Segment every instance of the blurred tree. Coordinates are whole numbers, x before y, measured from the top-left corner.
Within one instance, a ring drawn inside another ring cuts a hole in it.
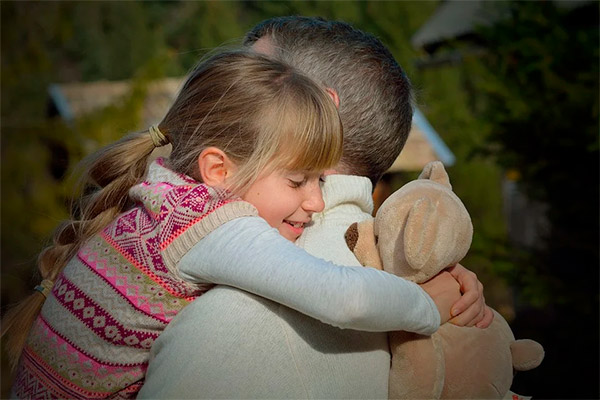
[[[10,274],[31,271],[37,254],[54,226],[65,216],[69,196],[63,174],[57,172],[57,158],[63,171],[73,167],[88,152],[119,137],[135,126],[137,113],[131,111],[131,101],[126,101],[119,107],[121,123],[108,134],[100,134],[100,120],[114,121],[109,112],[102,118],[95,118],[95,123],[80,121],[78,127],[67,126],[64,122],[48,120],[46,114],[48,85],[61,80],[76,79],[94,79],[98,77],[135,77],[136,83],[133,96],[139,104],[146,81],[165,75],[163,65],[169,61],[164,51],[136,52],[132,49],[153,48],[148,42],[148,35],[140,34],[138,39],[143,42],[130,43],[120,37],[136,37],[136,33],[145,29],[139,9],[134,5],[124,7],[116,3],[92,3],[88,9],[81,3],[50,2],[46,3],[29,3],[3,2],[2,6],[2,168],[2,180],[4,184],[2,207],[2,244],[3,286],[2,294],[3,306],[21,297],[22,286],[11,285]],[[138,23],[133,22],[134,31],[115,33],[114,27],[125,25],[119,18],[137,19]],[[92,20],[97,22],[112,19],[107,28],[95,23],[85,24],[81,21]],[[112,42],[129,43],[131,50],[118,46],[110,47]],[[104,31],[110,32],[111,38],[103,37]],[[130,58],[127,54],[139,54]]]
[[[148,41],[150,31],[136,33],[145,29],[140,9],[132,3],[124,8],[116,3],[91,3],[88,10],[83,3],[61,2],[1,2],[2,71],[1,88],[2,149],[2,279],[1,283],[2,309],[26,296],[37,282],[35,265],[38,252],[47,244],[52,230],[67,214],[71,198],[76,194],[72,188],[74,181],[69,179],[81,158],[92,150],[117,138],[135,126],[147,81],[164,75],[165,52]],[[71,125],[59,120],[49,120],[47,116],[48,88],[50,83],[96,79],[134,77],[133,91],[117,106],[111,106]],[[7,398],[10,382],[10,372],[3,360],[2,377],[2,398]],[[133,30],[124,30],[125,21],[119,17],[132,18]],[[127,37],[137,37],[141,42],[131,43]],[[108,20],[106,25],[90,23]],[[127,42],[132,46],[131,52],[126,47]],[[153,51],[143,52],[154,47]]]
[[[172,71],[178,75],[183,75],[198,62],[204,54],[219,46],[226,46],[232,43],[239,44],[245,31],[244,25],[240,24],[239,20],[244,11],[239,2],[234,1],[221,2],[217,1],[181,1],[156,16],[164,26],[164,38],[166,46],[177,56],[178,63],[177,70]],[[151,3],[145,3],[145,7],[153,7]]]
[[[94,2],[90,4],[76,2],[71,20],[75,34],[69,44],[70,53],[79,61],[83,76],[85,80],[94,80],[103,79],[112,80],[129,78],[134,70],[156,51],[158,31],[146,21],[141,2]],[[132,44],[131,38],[137,38]]]
[[[511,18],[490,28],[481,28],[481,34],[490,50],[480,63],[472,63],[473,76],[476,81],[479,117],[490,122],[491,128],[485,148],[486,153],[494,156],[504,168],[517,170],[520,176],[520,186],[530,198],[547,204],[551,229],[546,239],[547,249],[554,263],[544,257],[536,268],[534,293],[547,301],[562,303],[569,301],[589,303],[583,293],[597,293],[597,279],[589,279],[598,276],[598,131],[598,89],[599,79],[598,58],[598,17],[588,14],[573,14],[558,10],[552,3],[534,4],[516,2],[509,9]],[[586,273],[562,274],[562,262],[578,260],[579,268],[585,268]],[[577,293],[565,295],[572,284],[577,284]],[[553,276],[561,276],[559,280],[549,280]],[[583,185],[580,177],[591,183]]]
[[[600,261],[598,251],[599,151],[599,39],[598,2],[574,10],[557,8],[553,2],[513,2],[490,4],[494,7],[501,7],[506,18],[491,27],[478,29],[483,44],[489,51],[481,58],[468,64],[475,87],[473,104],[478,117],[491,124],[483,152],[492,156],[506,169],[517,171],[519,188],[531,199],[546,205],[549,229],[544,237],[541,249],[529,249],[529,256],[518,258],[519,269],[509,271],[511,279],[520,289],[522,303],[544,308],[547,317],[534,330],[525,309],[515,323],[515,328],[529,336],[544,335],[540,340],[547,348],[547,359],[537,373],[536,392],[538,397],[569,398],[598,398],[598,289]],[[560,383],[548,382],[548,376],[561,376]]]

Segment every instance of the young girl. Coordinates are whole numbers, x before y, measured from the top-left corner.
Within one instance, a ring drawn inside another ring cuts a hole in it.
[[[194,69],[161,124],[144,132],[135,133],[99,151],[88,162],[87,179],[96,189],[81,202],[78,218],[61,225],[54,237],[54,244],[40,255],[39,266],[43,279],[37,293],[2,324],[16,332],[8,346],[19,363],[12,394],[18,397],[85,398],[134,397],[143,383],[151,345],[175,314],[214,284],[231,285],[281,303],[330,324],[346,328],[377,331],[401,329],[426,334],[433,333],[459,294],[438,307],[419,286],[371,268],[339,267],[308,255],[293,244],[314,213],[324,209],[319,184],[322,171],[337,164],[341,152],[342,130],[334,102],[323,89],[288,66],[248,52],[232,51],[213,56]],[[238,242],[234,254],[218,254],[214,246],[224,228]],[[147,168],[148,157],[154,148],[171,142],[173,149],[168,160],[158,159]]]

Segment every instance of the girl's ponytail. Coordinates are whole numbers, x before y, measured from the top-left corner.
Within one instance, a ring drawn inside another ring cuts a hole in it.
[[[81,162],[84,173],[80,181],[84,193],[75,204],[71,212],[71,219],[58,226],[52,238],[52,244],[41,252],[38,258],[38,268],[42,278],[42,282],[31,295],[10,309],[2,321],[2,338],[6,334],[4,346],[12,368],[16,367],[31,327],[38,315],[46,298],[59,274],[71,258],[75,256],[81,245],[107,225],[119,214],[129,207],[128,190],[143,179],[146,171],[149,156],[155,148],[169,142],[156,126],[147,131],[133,133],[116,142],[105,147]]]

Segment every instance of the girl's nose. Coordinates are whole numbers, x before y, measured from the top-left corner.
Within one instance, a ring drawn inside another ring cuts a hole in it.
[[[308,185],[307,190],[306,197],[302,205],[305,211],[313,213],[317,213],[323,211],[325,205],[318,179],[315,183]]]

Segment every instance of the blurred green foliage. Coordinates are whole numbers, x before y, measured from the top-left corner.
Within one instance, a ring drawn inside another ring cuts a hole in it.
[[[478,149],[481,155],[492,160],[519,177],[518,186],[531,199],[546,206],[547,227],[536,249],[514,249],[510,258],[518,268],[509,268],[503,273],[517,289],[520,315],[513,323],[513,328],[524,337],[535,337],[546,346],[547,356],[541,367],[531,374],[529,384],[535,386],[539,398],[598,398],[599,304],[599,105],[599,2],[590,2],[580,7],[557,7],[556,2],[505,2],[488,4],[488,8],[497,8],[506,17],[491,27],[478,28],[480,44],[487,49],[485,55],[466,63],[474,89],[471,102],[477,118],[489,124],[489,129]],[[560,383],[547,381],[550,376],[562,377]],[[527,305],[538,307],[537,311],[527,312]],[[520,388],[517,380],[515,390]]]
[[[597,6],[573,11],[556,8],[551,2],[544,3],[516,2],[502,4],[509,17],[490,28],[481,28],[479,32],[488,51],[485,56],[469,64],[476,88],[473,94],[478,105],[477,117],[489,123],[490,130],[481,149],[504,168],[518,171],[520,188],[531,198],[548,206],[549,231],[544,239],[546,244],[528,260],[533,273],[516,275],[514,280],[531,293],[529,300],[543,304],[573,302],[590,314],[597,309],[598,299],[598,164],[599,136],[598,104],[599,70],[599,38]],[[564,274],[564,262],[576,263],[578,274]]]
[[[185,75],[204,54],[216,47],[240,43],[244,33],[258,22],[272,16],[298,14],[344,20],[379,37],[386,44],[414,82],[416,103],[457,157],[457,163],[449,171],[455,192],[463,199],[473,219],[475,231],[472,248],[463,264],[477,272],[486,287],[486,300],[510,317],[513,295],[503,278],[517,285],[520,302],[554,307],[559,292],[574,305],[586,307],[584,298],[595,292],[592,308],[597,305],[598,95],[598,58],[597,13],[595,31],[578,29],[578,20],[570,20],[546,3],[528,2],[512,9],[511,17],[496,28],[480,31],[489,50],[485,57],[468,58],[460,65],[417,70],[415,60],[420,54],[410,44],[410,38],[436,10],[437,1],[250,1],[52,2],[0,2],[2,56],[1,60],[2,206],[2,308],[20,299],[37,283],[34,276],[36,255],[47,243],[53,229],[67,214],[79,159],[137,127],[146,84],[154,78]],[[556,228],[548,238],[555,253],[532,253],[530,249],[517,249],[509,244],[502,208],[501,180],[507,168],[519,170],[526,193],[550,206],[549,218]],[[132,91],[119,102],[70,123],[47,117],[48,88],[51,83],[133,79]],[[2,369],[2,398],[6,396],[11,377],[6,367]],[[415,178],[415,173],[405,173],[403,179]],[[575,264],[579,272],[564,271]],[[570,297],[582,286],[581,294]],[[582,175],[589,184],[581,185]]]

